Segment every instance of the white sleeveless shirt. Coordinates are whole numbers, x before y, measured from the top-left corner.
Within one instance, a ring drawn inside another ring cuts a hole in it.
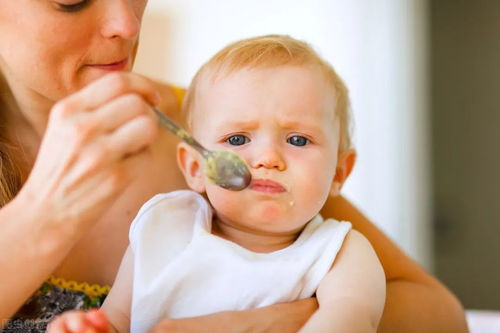
[[[131,226],[129,236],[134,258],[134,269],[131,317],[131,333],[145,333],[162,319],[199,316],[227,310],[243,310],[306,298],[313,296],[321,280],[329,270],[351,226],[349,222],[338,222],[332,219],[324,220],[318,215],[310,221],[293,244],[283,249],[269,253],[255,253],[232,242],[211,234],[212,209],[202,196],[192,191],[183,190],[155,196],[142,207]]]

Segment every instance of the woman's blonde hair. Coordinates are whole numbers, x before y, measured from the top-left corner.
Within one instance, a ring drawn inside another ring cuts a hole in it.
[[[14,152],[17,150],[14,144],[9,140],[5,114],[7,110],[12,110],[15,106],[14,99],[6,82],[0,70],[0,207],[2,207],[10,201],[18,192],[22,184],[22,174],[21,169],[14,157]]]
[[[193,79],[185,97],[183,108],[186,115],[188,124],[192,123],[191,116],[195,103],[196,92],[201,81],[208,78],[213,81],[227,76],[242,68],[270,68],[288,65],[308,65],[317,66],[334,89],[336,100],[334,111],[340,122],[340,140],[339,151],[343,152],[351,148],[351,122],[350,118],[348,89],[342,80],[329,63],[323,60],[306,42],[300,41],[286,35],[266,35],[238,41],[226,46],[201,67]]]

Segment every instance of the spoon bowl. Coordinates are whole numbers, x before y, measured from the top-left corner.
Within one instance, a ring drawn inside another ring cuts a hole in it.
[[[232,151],[228,150],[217,150],[215,151],[209,151],[205,156],[206,161],[205,176],[211,181],[221,187],[230,190],[236,190],[234,191],[242,190],[250,184],[251,180],[251,175],[245,162],[241,158],[241,157]]]

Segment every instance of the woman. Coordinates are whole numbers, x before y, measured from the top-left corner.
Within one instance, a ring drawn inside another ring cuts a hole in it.
[[[12,321],[1,321],[6,331],[17,327],[44,329],[44,319],[61,310],[99,305],[107,289],[98,286],[111,285],[127,242],[128,227],[139,207],[154,194],[185,187],[174,158],[176,140],[168,133],[160,132],[149,109],[154,104],[179,122],[179,106],[175,90],[127,72],[132,68],[142,16],[147,0],[17,0],[0,2],[0,70],[3,75],[0,85],[1,100],[0,109],[1,124],[0,139],[1,172],[0,195],[0,296],[0,318],[19,318]],[[401,252],[344,198],[328,200],[322,212],[325,216],[348,220],[371,241],[384,266],[388,282],[386,309],[381,324],[381,331],[466,331],[463,312],[454,296]],[[303,301],[244,312],[221,313],[199,318],[162,321],[155,329],[159,332],[180,330],[187,331],[233,331],[245,329],[256,331],[296,331],[315,309],[315,300]],[[84,281],[97,286],[73,283],[66,281]]]

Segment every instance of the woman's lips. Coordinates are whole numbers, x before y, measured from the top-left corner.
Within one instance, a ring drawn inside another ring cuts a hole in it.
[[[251,183],[249,188],[256,191],[273,194],[286,192],[286,189],[279,183],[269,179],[256,179],[251,181]]]
[[[104,70],[109,71],[119,71],[123,70],[127,67],[129,58],[124,59],[117,62],[106,64],[97,64],[89,65],[90,67]]]

